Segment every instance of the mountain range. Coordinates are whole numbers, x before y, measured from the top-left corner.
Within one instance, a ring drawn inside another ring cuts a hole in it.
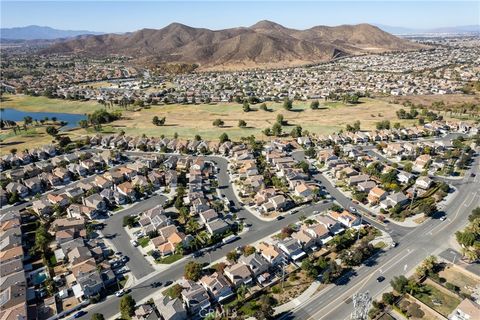
[[[231,69],[265,67],[280,67],[322,62],[343,56],[377,52],[398,51],[422,48],[422,45],[396,37],[369,24],[345,25],[335,27],[319,26],[304,30],[291,29],[270,21],[263,20],[251,26],[217,30],[190,27],[179,23],[173,23],[161,29],[146,29],[124,34],[106,34],[91,36],[82,36],[55,43],[41,53],[72,53],[96,56],[101,55],[117,54],[134,57],[138,63],[179,63],[198,64],[203,69]]]
[[[98,35],[103,33],[83,30],[60,30],[45,26],[29,25],[31,26],[8,28],[0,28],[0,38],[6,40],[51,40],[61,38],[70,38],[82,35]]]

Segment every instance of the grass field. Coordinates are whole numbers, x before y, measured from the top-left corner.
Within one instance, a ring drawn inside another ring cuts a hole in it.
[[[303,102],[295,101],[292,110],[288,111],[283,108],[281,103],[267,103],[268,111],[259,110],[259,105],[251,105],[252,111],[244,112],[242,106],[236,103],[218,104],[181,105],[177,104],[152,106],[148,109],[143,109],[139,111],[122,111],[123,115],[122,119],[103,126],[102,133],[116,133],[123,130],[126,134],[134,136],[144,135],[157,137],[163,135],[171,137],[176,133],[182,138],[192,138],[197,134],[207,140],[217,140],[223,132],[227,133],[231,140],[236,140],[245,136],[253,135],[260,139],[270,139],[261,132],[266,128],[271,128],[276,121],[277,115],[282,114],[289,124],[283,126],[283,132],[289,134],[296,124],[313,134],[327,134],[338,131],[357,120],[361,121],[361,130],[368,130],[374,129],[377,122],[389,119],[392,123],[397,122],[407,126],[414,124],[416,120],[398,120],[395,112],[404,106],[379,99],[363,98],[359,104],[353,105],[347,105],[340,102],[321,102],[321,108],[317,110],[310,110],[310,102]],[[79,102],[20,95],[6,95],[2,101],[2,107],[9,108],[14,108],[26,111],[75,113],[79,114],[90,113],[103,107],[95,102]],[[34,132],[30,130],[17,136],[13,136],[8,133],[2,133],[1,137],[3,146],[14,145],[19,150],[47,143],[52,139],[44,133],[44,129],[39,129]],[[67,133],[72,139],[97,133],[90,129],[74,129]],[[155,126],[152,122],[153,116],[166,117],[166,122],[164,126]],[[221,127],[216,127],[212,124],[215,119],[222,119],[225,124]],[[238,120],[245,120],[248,126],[244,128],[238,127]]]
[[[460,302],[461,301],[452,295],[448,295],[442,292],[436,288],[428,284],[424,286],[427,292],[423,293],[416,294],[415,297],[433,309],[445,316],[447,316],[457,307]]]
[[[128,134],[137,135],[158,136],[162,134],[172,137],[176,131],[181,138],[191,138],[198,133],[203,139],[215,140],[225,131],[231,139],[238,139],[243,136],[254,135],[259,138],[267,138],[262,134],[262,130],[273,125],[278,114],[282,114],[289,124],[283,127],[284,133],[289,133],[295,125],[300,125],[305,130],[318,134],[327,134],[345,128],[346,124],[352,124],[355,120],[360,120],[362,129],[375,129],[375,123],[382,120],[399,121],[395,113],[401,106],[378,100],[370,99],[362,99],[362,103],[355,105],[347,105],[337,102],[331,102],[324,104],[324,108],[317,110],[311,110],[308,102],[295,102],[293,110],[289,111],[285,110],[280,103],[271,103],[267,104],[269,111],[258,110],[258,106],[252,106],[252,111],[244,112],[241,105],[237,104],[199,105],[180,105],[176,104],[156,106],[137,112],[123,112],[124,119],[115,122],[104,128],[108,132],[124,130]],[[165,126],[156,126],[152,124],[153,116],[166,117]],[[225,123],[223,127],[216,127],[212,124],[215,119],[222,119]],[[247,122],[247,128],[238,128],[238,120],[243,120]],[[402,120],[402,124],[410,124],[414,121]]]
[[[10,108],[30,112],[47,112],[64,113],[83,114],[90,113],[102,108],[102,105],[96,102],[90,101],[83,102],[79,101],[73,101],[58,99],[50,99],[46,97],[37,97],[17,94],[19,95],[3,95],[1,102],[1,108]]]
[[[19,133],[15,135],[12,129],[6,130],[2,130],[0,134],[0,155],[4,155],[10,153],[10,149],[17,149],[18,151],[22,151],[25,149],[30,149],[51,143],[55,139],[46,133],[44,125],[37,127],[31,127],[24,131],[23,130]]]

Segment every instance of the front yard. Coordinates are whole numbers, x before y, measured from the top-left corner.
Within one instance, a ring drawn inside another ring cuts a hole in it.
[[[461,301],[457,298],[452,295],[447,294],[428,284],[423,285],[423,292],[414,294],[415,299],[416,298],[441,314],[447,316],[458,306]]]
[[[459,288],[461,292],[468,295],[472,295],[480,286],[480,281],[474,278],[469,276],[457,269],[450,266],[448,266],[439,273],[439,277],[445,279],[446,283],[450,283]]]

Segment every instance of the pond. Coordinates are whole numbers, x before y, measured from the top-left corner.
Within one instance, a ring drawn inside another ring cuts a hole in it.
[[[64,121],[68,123],[64,127],[64,129],[68,129],[77,127],[79,121],[87,119],[86,115],[78,114],[61,113],[45,112],[27,112],[15,109],[7,108],[2,108],[0,112],[0,116],[2,120],[23,121],[24,117],[28,116],[32,117],[34,121],[37,120],[39,121],[46,118],[51,119],[55,117],[57,121]]]

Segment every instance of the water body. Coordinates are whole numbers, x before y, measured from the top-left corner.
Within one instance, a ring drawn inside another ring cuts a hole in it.
[[[6,120],[19,121],[23,121],[24,117],[28,116],[32,117],[34,121],[37,120],[39,121],[48,117],[51,121],[52,117],[56,117],[57,121],[64,121],[68,123],[62,128],[69,129],[77,127],[80,120],[85,120],[88,118],[84,115],[80,114],[58,113],[48,112],[27,112],[15,109],[5,108],[0,110],[0,115],[1,119]]]

